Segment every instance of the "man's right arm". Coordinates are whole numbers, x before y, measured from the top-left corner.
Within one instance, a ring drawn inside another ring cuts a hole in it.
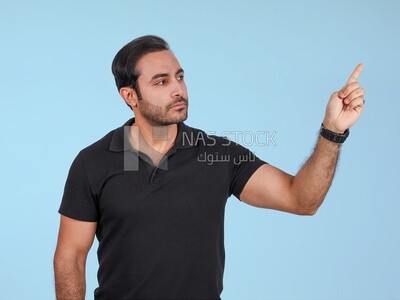
[[[60,226],[57,245],[54,257],[54,267],[55,279],[56,297],[58,300],[83,299],[85,298],[86,289],[85,272],[87,255],[93,242],[96,231],[97,223],[95,222],[88,222],[72,219],[62,215],[61,216]]]

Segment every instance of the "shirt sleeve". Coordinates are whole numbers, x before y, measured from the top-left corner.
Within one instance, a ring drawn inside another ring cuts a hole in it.
[[[250,178],[259,167],[266,163],[266,162],[257,157],[253,152],[246,148],[238,144],[233,143],[230,150],[231,152],[230,156],[231,158],[231,178],[230,193],[240,200],[240,195],[244,187]]]
[[[98,215],[95,203],[95,198],[92,193],[87,174],[84,164],[81,152],[75,159],[72,164],[67,178],[60,207],[58,212],[63,215],[71,218],[83,221],[93,222],[97,221]]]

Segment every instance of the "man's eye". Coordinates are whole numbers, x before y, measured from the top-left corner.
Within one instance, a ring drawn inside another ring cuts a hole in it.
[[[177,79],[180,81],[182,81],[184,79],[184,75],[182,74],[183,75],[179,75]]]
[[[165,85],[166,81],[167,80],[159,80],[161,81],[157,81],[156,84],[157,85],[161,86],[164,85]]]

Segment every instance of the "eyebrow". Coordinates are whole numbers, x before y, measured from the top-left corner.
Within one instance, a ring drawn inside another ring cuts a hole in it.
[[[158,78],[164,77],[168,77],[170,75],[167,73],[161,73],[154,75],[151,79],[150,81],[152,81]],[[181,68],[177,70],[175,74],[176,75],[180,73],[184,73],[184,70]]]

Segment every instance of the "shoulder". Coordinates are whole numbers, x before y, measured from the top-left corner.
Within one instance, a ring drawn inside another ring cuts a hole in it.
[[[125,134],[125,129],[134,123],[134,117],[126,122],[121,126],[112,130],[100,139],[85,148],[81,150],[81,155],[89,157],[100,156],[104,154],[108,154],[113,153],[122,152],[126,150],[127,144]]]
[[[98,191],[101,184],[110,174],[123,170],[123,151],[117,152],[110,149],[113,141],[119,129],[114,129],[98,140],[80,151],[77,155],[71,167],[72,172],[72,176],[80,177],[84,176],[94,192]]]
[[[114,129],[98,140],[88,146],[84,148],[80,151],[79,155],[85,158],[91,158],[100,156],[108,152],[109,151],[111,142],[115,133],[117,129]]]
[[[101,138],[88,146],[82,149],[77,156],[77,159],[80,160],[87,169],[88,172],[92,171],[91,173],[95,172],[96,173],[103,169],[109,169],[110,166],[115,165],[120,165],[121,157],[123,157],[124,148],[126,145],[124,138],[124,125],[109,132]]]

